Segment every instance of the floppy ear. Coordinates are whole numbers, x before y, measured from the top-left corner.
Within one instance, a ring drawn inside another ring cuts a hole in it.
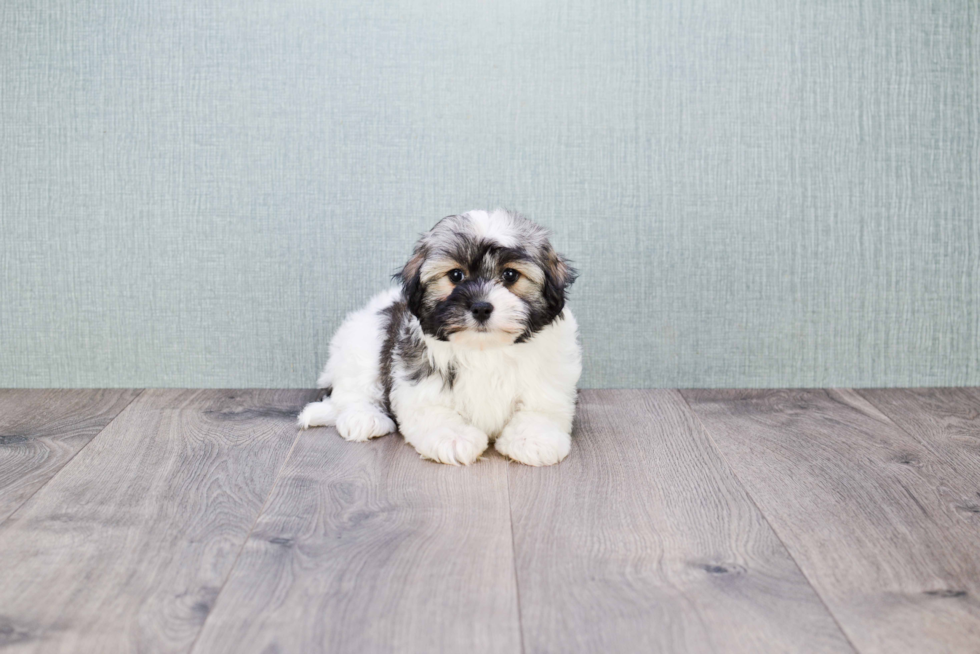
[[[544,267],[545,278],[543,288],[543,294],[551,320],[561,314],[565,303],[565,291],[575,280],[578,272],[570,266],[564,257],[549,248],[546,257],[546,263]]]
[[[424,248],[417,246],[414,251],[412,257],[405,265],[401,272],[394,275],[402,282],[403,294],[409,311],[418,318],[424,295],[424,289],[420,278],[422,265],[425,259],[425,253]]]

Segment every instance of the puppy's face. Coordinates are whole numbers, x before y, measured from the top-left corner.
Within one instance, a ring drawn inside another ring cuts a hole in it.
[[[409,310],[418,318],[425,333],[438,339],[480,349],[524,341],[557,318],[564,307],[565,289],[574,281],[575,273],[552,247],[545,230],[517,214],[498,210],[492,212],[476,211],[443,219],[416,244],[412,257],[399,275]]]

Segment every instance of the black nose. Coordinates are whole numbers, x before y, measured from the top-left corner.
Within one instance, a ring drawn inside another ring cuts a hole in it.
[[[493,310],[493,305],[488,302],[476,302],[471,305],[470,310],[476,320],[481,323],[487,322]]]

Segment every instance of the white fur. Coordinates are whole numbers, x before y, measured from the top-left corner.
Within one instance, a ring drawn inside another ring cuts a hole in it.
[[[506,247],[518,246],[518,241],[511,228],[512,222],[507,211],[497,209],[489,212],[484,210],[472,210],[466,213],[479,236],[496,242]]]
[[[550,465],[563,460],[570,450],[577,382],[581,372],[581,356],[577,338],[577,324],[569,308],[564,309],[561,317],[521,344],[488,343],[482,349],[471,343],[444,342],[425,335],[431,365],[440,370],[456,369],[455,383],[448,390],[438,374],[416,383],[396,377],[391,392],[391,407],[405,439],[425,458],[454,465],[474,463],[493,440],[499,453],[529,465]],[[329,361],[318,382],[321,387],[333,386],[331,398],[308,405],[298,417],[301,428],[335,424],[344,439],[359,441],[395,431],[395,425],[379,408],[384,394],[379,372],[379,355],[384,336],[384,320],[380,311],[400,298],[400,289],[394,288],[373,298],[365,309],[350,314],[331,341]]]

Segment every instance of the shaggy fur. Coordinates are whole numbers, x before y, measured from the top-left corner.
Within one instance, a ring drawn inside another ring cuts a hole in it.
[[[465,465],[476,461],[491,442],[504,456],[529,465],[553,465],[568,455],[581,359],[576,323],[565,303],[565,292],[576,276],[563,257],[553,250],[545,230],[516,213],[476,211],[444,218],[420,239],[399,276],[402,285],[375,296],[365,308],[348,316],[331,341],[329,360],[317,384],[329,390],[329,398],[305,406],[298,419],[302,428],[332,424],[349,441],[364,441],[398,429],[423,457],[448,464]]]

